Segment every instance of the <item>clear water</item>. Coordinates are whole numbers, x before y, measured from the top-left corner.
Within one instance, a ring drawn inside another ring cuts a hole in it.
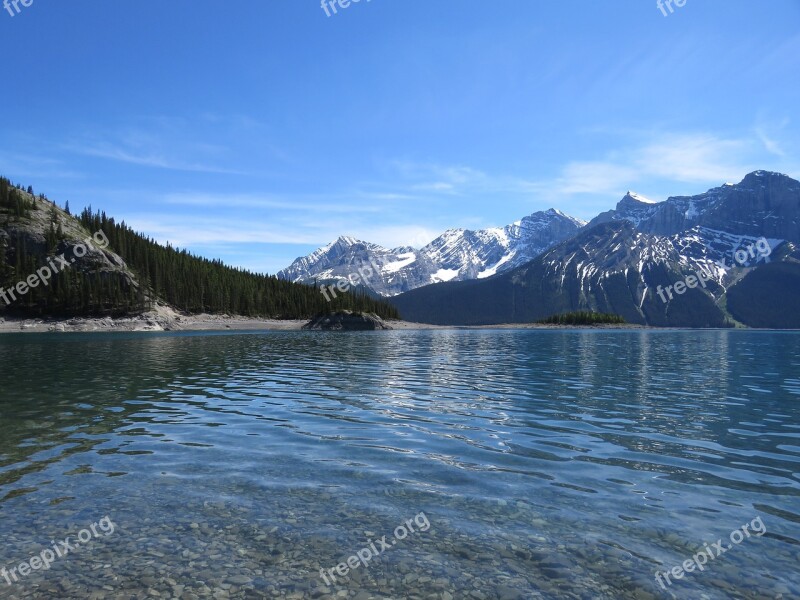
[[[52,564],[9,584],[0,577],[0,598],[486,598],[800,598],[800,334],[726,331],[490,331],[346,333],[33,335],[0,337],[0,560],[0,567],[11,568],[107,516],[115,523],[114,534],[97,536]],[[750,536],[705,567],[661,587],[654,575],[670,569],[759,516],[767,533]],[[385,535],[391,547],[332,583],[329,570]],[[394,529],[423,512],[430,526],[398,541]]]

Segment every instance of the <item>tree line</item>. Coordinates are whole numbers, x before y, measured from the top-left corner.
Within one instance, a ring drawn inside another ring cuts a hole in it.
[[[142,286],[153,291],[154,296],[187,313],[221,313],[285,319],[309,318],[318,314],[345,309],[360,312],[373,312],[384,318],[399,318],[397,310],[386,302],[361,292],[345,293],[328,303],[316,287],[289,282],[270,275],[258,275],[246,270],[227,266],[217,259],[209,260],[175,248],[170,245],[162,246],[153,240],[135,232],[123,222],[118,223],[103,212],[93,213],[90,206],[81,213],[79,220],[89,231],[103,231],[109,239],[110,245],[137,275]]]

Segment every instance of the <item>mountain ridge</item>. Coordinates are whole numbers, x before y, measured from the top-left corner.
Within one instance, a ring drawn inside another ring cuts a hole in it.
[[[338,254],[330,251],[331,243],[308,256],[325,263],[324,269],[303,256],[278,275],[294,281],[339,281],[369,263],[376,277],[363,283],[374,293],[399,299],[395,306],[406,306],[401,295],[433,285],[464,281],[496,281],[495,276],[513,271],[543,255],[559,245],[605,223],[629,222],[637,233],[651,235],[652,251],[668,252],[663,261],[652,255],[653,264],[667,263],[668,280],[674,282],[700,269],[706,269],[716,290],[726,290],[743,274],[720,267],[744,244],[752,245],[762,237],[774,249],[787,242],[800,246],[800,182],[780,173],[758,169],[748,174],[737,184],[727,183],[693,196],[671,196],[663,201],[655,201],[629,190],[613,209],[599,214],[588,223],[570,217],[555,208],[538,212],[504,227],[479,230],[449,229],[419,251],[409,247],[388,250],[367,242],[351,243],[347,250]],[[712,320],[718,323],[738,321],[724,310]],[[409,314],[408,318],[426,320],[426,312]],[[655,320],[673,323],[689,322],[674,317]],[[622,271],[641,270],[642,264],[632,264]],[[726,301],[722,293],[711,297],[715,303]],[[587,307],[579,302],[571,309],[582,310]],[[648,322],[648,317],[640,315],[643,322]],[[570,225],[559,228],[566,220]]]
[[[277,276],[288,281],[305,283],[347,281],[353,273],[361,272],[366,266],[372,270],[372,277],[363,279],[364,286],[382,296],[392,296],[432,283],[486,278],[524,263],[581,229],[586,223],[553,208],[536,212],[506,226],[474,230],[459,228],[448,229],[420,250],[407,246],[391,249],[343,235],[308,255],[297,259],[288,267],[278,272]]]

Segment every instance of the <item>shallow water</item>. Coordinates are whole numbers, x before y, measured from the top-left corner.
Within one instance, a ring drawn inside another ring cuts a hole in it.
[[[440,598],[798,598],[800,587],[800,334],[759,331],[406,331],[347,334],[280,332],[261,334],[92,334],[0,336],[0,540],[0,568],[10,569],[108,516],[113,525],[50,566],[0,584],[1,598]],[[654,575],[677,566],[745,524],[752,525],[740,544],[662,589]],[[381,549],[381,537],[389,546],[342,577],[335,567],[364,548]],[[414,531],[401,540],[394,533],[408,520]]]

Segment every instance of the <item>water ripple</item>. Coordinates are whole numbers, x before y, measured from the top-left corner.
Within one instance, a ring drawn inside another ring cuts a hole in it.
[[[800,385],[797,375],[800,335],[756,332],[504,331],[437,331],[328,335],[294,332],[253,335],[115,335],[7,336],[0,341],[0,506],[0,532],[9,547],[0,564],[12,564],[32,542],[44,543],[69,527],[78,513],[91,520],[113,513],[125,533],[104,561],[116,567],[121,588],[135,594],[148,551],[177,558],[164,564],[184,574],[182,585],[196,585],[199,543],[236,557],[227,566],[207,560],[200,572],[212,588],[241,572],[241,590],[307,591],[319,584],[313,573],[364,546],[352,532],[390,530],[423,509],[435,525],[429,533],[384,559],[386,567],[363,572],[358,585],[370,593],[384,577],[396,598],[418,585],[404,577],[409,565],[423,564],[448,589],[464,592],[475,586],[456,573],[469,572],[491,598],[503,591],[507,597],[588,597],[633,598],[658,593],[652,571],[683,563],[699,547],[762,515],[769,534],[742,544],[713,573],[681,582],[686,593],[719,597],[800,596],[800,579],[795,573],[799,537]],[[76,559],[67,570],[89,590],[96,583],[90,564]],[[256,562],[245,556],[268,538],[273,549]]]

